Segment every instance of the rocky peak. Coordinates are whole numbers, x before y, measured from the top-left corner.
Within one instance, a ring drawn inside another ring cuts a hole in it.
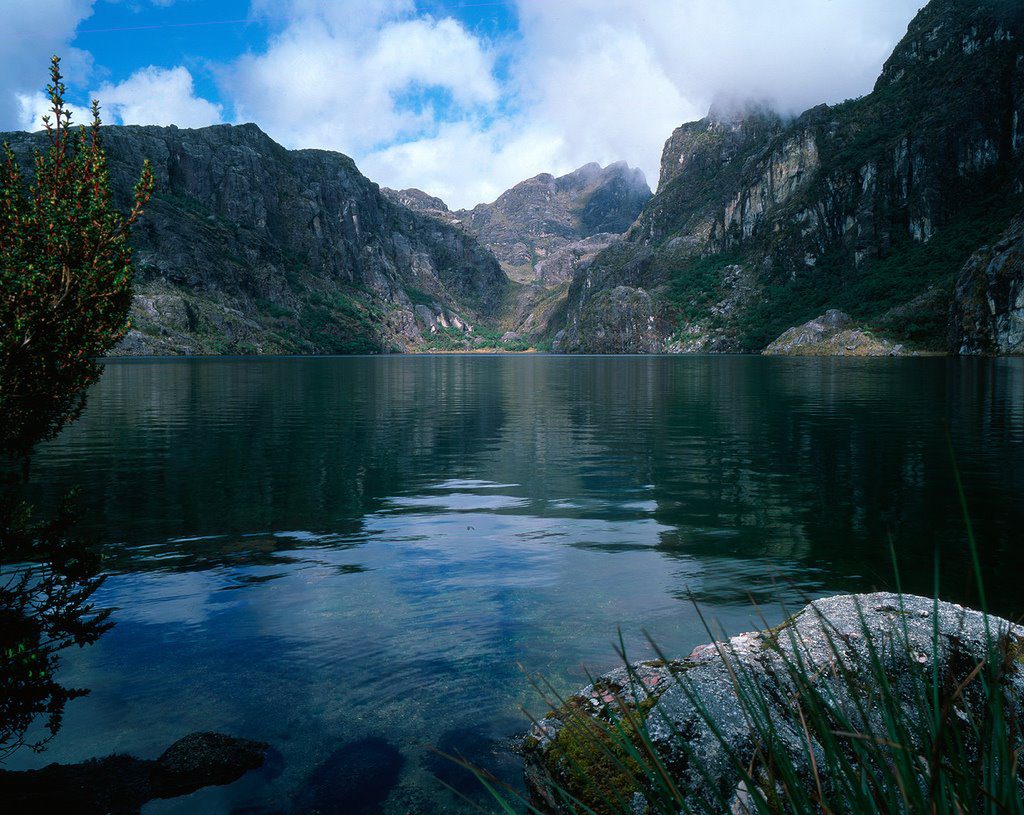
[[[1018,0],[934,0],[919,12],[909,25],[907,33],[886,62],[874,89],[879,90],[894,84],[943,58],[969,57],[1018,38],[1024,23],[1024,4]]]
[[[443,200],[416,188],[411,188],[403,190],[396,190],[382,186],[381,193],[391,200],[415,211],[433,214],[438,212],[449,213],[449,208]]]
[[[669,183],[682,174],[692,163],[709,170],[729,163],[750,143],[764,142],[784,128],[783,118],[766,101],[752,100],[738,100],[728,97],[718,97],[711,106],[708,116],[695,122],[686,123],[676,129],[666,143],[663,151],[658,191],[662,192]]]
[[[559,178],[545,172],[517,184],[492,203],[478,205],[474,209],[457,211],[454,215],[494,253],[508,274],[524,283],[537,280],[536,264],[548,258],[552,252],[578,240],[605,233],[622,233],[631,225],[651,195],[642,171],[630,167],[623,161],[603,167],[593,162]]]
[[[415,212],[435,219],[449,225],[458,225],[460,220],[451,212],[446,203],[441,199],[416,188],[397,190],[381,186],[380,192],[387,199],[392,202]]]

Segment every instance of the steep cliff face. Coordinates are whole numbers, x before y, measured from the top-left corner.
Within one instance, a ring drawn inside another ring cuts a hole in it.
[[[788,328],[805,322],[831,308],[841,308],[859,323],[921,347],[944,347],[953,277],[974,250],[997,237],[1024,203],[1024,5],[1017,0],[934,0],[913,21],[870,95],[833,107],[821,105],[788,122],[759,104],[713,110],[707,119],[680,127],[666,143],[659,188],[622,243],[603,252],[573,280],[560,347],[568,351],[600,351],[614,346],[629,351],[757,351]],[[615,327],[608,294],[624,287],[651,299],[648,333]]]
[[[967,355],[1024,354],[1024,217],[1017,220],[997,242],[981,249],[967,262],[957,280],[951,309],[950,352]]]
[[[108,127],[103,132],[116,196],[124,202],[145,158],[153,163],[157,192],[133,238],[138,275],[132,329],[121,348],[122,353],[318,353],[377,352],[415,348],[437,317],[467,325],[494,314],[504,301],[508,281],[492,255],[461,230],[386,199],[346,155],[316,150],[287,151],[252,125],[225,125],[193,130],[157,127]],[[23,156],[41,136],[9,133],[6,137]]]

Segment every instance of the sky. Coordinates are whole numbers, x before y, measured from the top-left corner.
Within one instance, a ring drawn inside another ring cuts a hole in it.
[[[444,199],[453,208],[491,201],[513,184],[542,172],[562,174],[591,161],[607,164],[621,159],[642,170],[655,188],[663,144],[677,125],[703,117],[715,98],[766,100],[784,113],[796,113],[822,102],[834,103],[869,92],[882,65],[924,0],[0,0],[0,130],[39,129],[50,54],[62,56],[70,102],[84,111],[90,99],[99,98],[106,123],[199,126],[253,121],[285,147],[334,149],[353,157],[364,174],[384,186],[419,188]]]

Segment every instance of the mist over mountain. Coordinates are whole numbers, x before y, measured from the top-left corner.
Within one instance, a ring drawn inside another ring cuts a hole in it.
[[[964,310],[957,302],[969,291],[984,302],[996,337],[987,347],[1021,349],[1020,266],[1008,261],[990,283],[953,283],[970,257],[983,245],[1013,245],[1012,219],[1021,213],[1024,178],[1024,6],[1011,0],[934,0],[912,21],[907,34],[886,62],[872,94],[835,106],[819,105],[792,119],[758,103],[713,109],[707,118],[680,126],[666,143],[658,189],[623,242],[604,251],[572,283],[565,325],[556,347],[573,352],[720,352],[761,350],[781,333],[831,309],[841,309],[863,325],[916,349],[972,352],[983,346],[950,339]]]

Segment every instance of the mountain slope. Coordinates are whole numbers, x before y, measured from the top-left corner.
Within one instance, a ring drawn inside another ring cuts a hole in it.
[[[102,129],[116,197],[125,202],[144,159],[151,159],[156,180],[155,196],[133,237],[137,275],[133,327],[120,349],[122,353],[367,353],[414,349],[423,342],[423,332],[436,321],[466,326],[494,315],[505,301],[508,280],[491,254],[463,231],[387,200],[345,155],[319,150],[286,151],[253,125],[222,125],[194,130],[158,127],[109,127]],[[2,134],[23,157],[43,140],[40,134]]]
[[[666,145],[659,188],[623,242],[605,251],[573,280],[559,347],[567,351],[620,352],[759,350],[788,328],[837,307],[877,329],[923,347],[945,348],[954,275],[978,246],[996,238],[1024,206],[1024,5],[1017,0],[933,0],[914,20],[868,96],[833,107],[822,105],[789,122],[757,104],[733,111],[713,110],[707,119],[678,128]]]
[[[471,210],[450,211],[443,201],[417,189],[381,190],[394,201],[448,224],[459,224],[495,255],[508,275],[515,281],[499,324],[509,331],[514,343],[531,343],[551,333],[551,323],[559,321],[571,279],[603,250],[618,241],[640,213],[652,194],[641,171],[619,162],[603,168],[593,162],[559,178],[545,173],[517,184],[492,203],[479,205]]]
[[[519,183],[504,193],[494,202],[450,213],[494,253],[510,277],[521,282],[532,282],[538,278],[537,265],[568,244],[598,235],[623,233],[631,226],[651,194],[642,172],[619,161],[604,168],[593,162],[558,178],[545,173]],[[419,191],[403,191],[406,197]],[[423,200],[423,206],[430,206],[429,201]]]

